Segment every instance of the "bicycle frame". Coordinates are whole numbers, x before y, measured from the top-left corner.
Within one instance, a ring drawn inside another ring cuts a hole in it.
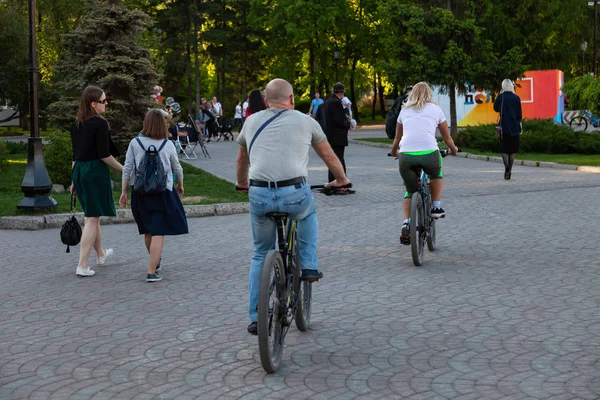
[[[298,296],[293,287],[293,274],[291,258],[295,257],[293,245],[294,247],[293,235],[295,234],[297,222],[288,218],[282,218],[277,224],[277,238],[278,250],[280,253],[283,261],[285,274],[284,280],[285,284],[285,298],[287,299],[286,303],[282,305],[287,313],[286,318],[285,331],[283,337],[285,336],[294,319]]]
[[[588,118],[594,127],[596,127],[600,126],[600,118],[594,115],[590,112],[588,110],[584,110],[583,112],[583,116]]]

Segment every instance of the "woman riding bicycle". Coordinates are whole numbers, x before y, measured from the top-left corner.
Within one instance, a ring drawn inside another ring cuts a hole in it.
[[[431,182],[432,204],[431,216],[435,218],[445,218],[445,213],[441,206],[441,196],[443,187],[442,174],[442,163],[436,136],[436,128],[439,128],[442,138],[447,145],[451,154],[456,154],[458,150],[449,134],[447,121],[441,108],[432,102],[432,90],[426,82],[419,82],[413,88],[407,102],[397,118],[396,133],[391,152],[392,156],[399,158],[399,169],[406,188],[403,203],[404,222],[402,226],[401,243],[410,244],[410,236],[409,227],[410,221],[411,195],[418,190],[418,175],[415,167],[421,167],[430,178]],[[401,150],[398,156],[399,146]]]

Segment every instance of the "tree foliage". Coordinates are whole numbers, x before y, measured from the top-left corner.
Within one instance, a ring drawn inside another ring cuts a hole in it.
[[[123,151],[125,143],[141,130],[143,119],[147,109],[153,105],[151,97],[153,87],[157,82],[157,75],[150,61],[150,53],[138,45],[137,41],[144,28],[146,15],[140,11],[127,9],[120,0],[107,1],[91,0],[87,4],[87,13],[80,21],[76,29],[64,37],[65,53],[56,66],[55,85],[61,95],[59,100],[50,106],[53,119],[61,128],[68,128],[76,116],[79,98],[84,88],[89,85],[97,85],[105,90],[109,104],[106,115],[117,143]]]

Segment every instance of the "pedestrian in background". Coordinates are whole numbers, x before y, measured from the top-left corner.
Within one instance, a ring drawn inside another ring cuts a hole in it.
[[[243,126],[244,121],[242,115],[242,109],[241,102],[238,100],[236,103],[234,118],[234,124],[232,128],[232,131],[239,123],[238,133],[240,132]]]
[[[144,120],[141,138],[134,138],[129,145],[123,170],[122,187],[122,193],[120,199],[120,205],[125,208],[128,203],[127,193],[130,182],[133,186],[136,176],[135,171],[139,169],[148,149],[153,145],[158,151],[159,160],[162,164],[166,175],[166,190],[156,193],[147,193],[143,190],[132,190],[131,203],[133,215],[138,227],[139,234],[144,236],[144,240],[149,256],[146,282],[155,282],[163,279],[159,274],[161,258],[165,235],[178,235],[188,233],[188,227],[183,206],[180,199],[184,192],[183,181],[183,171],[179,161],[175,145],[168,138],[167,123],[159,109],[152,109],[147,112]],[[177,180],[176,193],[173,190],[173,173]]]
[[[330,144],[334,152],[342,164],[345,174],[346,172],[346,166],[344,157],[345,147],[348,146],[348,131],[350,128],[350,122],[345,113],[341,100],[344,98],[345,88],[343,84],[339,82],[333,86],[333,94],[324,105],[326,130],[325,133]],[[328,175],[328,182],[335,180],[335,177],[330,169]]]
[[[316,116],[319,108],[324,102],[324,100],[320,98],[320,93],[316,91],[315,96],[315,97],[311,102],[309,113],[310,116],[316,119]]]
[[[253,114],[266,109],[267,107],[265,103],[263,95],[261,91],[257,89],[253,89],[250,93],[248,97],[248,106],[246,112],[245,118],[246,118]]]
[[[122,173],[124,167],[113,157],[118,157],[119,153],[111,139],[108,121],[99,115],[105,111],[107,104],[106,95],[102,89],[94,86],[88,86],[82,93],[77,117],[71,128],[71,136],[73,156],[73,163],[71,192],[77,196],[84,212],[84,225],[80,246],[79,262],[76,271],[77,276],[85,277],[94,275],[95,271],[88,267],[88,259],[92,249],[96,251],[98,265],[104,264],[107,258],[113,254],[113,248],[104,249],[102,245],[102,236],[100,224],[100,216],[115,216],[116,212],[112,192],[112,185],[109,166]]]
[[[502,90],[495,100],[494,105],[494,111],[499,112],[499,125],[502,129],[500,136],[500,141],[502,157],[505,168],[504,176],[505,180],[510,180],[514,161],[514,154],[520,152],[520,139],[522,132],[522,113],[521,100],[514,92],[514,83],[509,79],[504,79],[502,83]]]

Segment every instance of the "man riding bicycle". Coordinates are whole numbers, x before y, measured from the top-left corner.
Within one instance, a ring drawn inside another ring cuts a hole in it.
[[[324,276],[318,269],[317,247],[318,225],[315,206],[310,187],[306,182],[309,150],[311,146],[325,163],[336,179],[324,186],[340,187],[350,183],[345,174],[342,165],[329,144],[318,122],[309,116],[294,110],[294,98],[292,86],[284,79],[273,79],[266,87],[266,103],[269,108],[248,117],[237,140],[239,147],[236,163],[237,187],[248,190],[254,250],[249,275],[249,314],[251,322],[247,329],[249,333],[257,335],[257,310],[259,287],[262,266],[266,253],[275,247],[276,223],[265,215],[270,212],[287,212],[290,218],[297,221],[297,228],[300,264],[302,268],[301,280],[316,281]]]
[[[458,150],[449,134],[447,122],[443,112],[439,106],[432,102],[432,91],[428,84],[423,81],[414,86],[398,117],[396,128],[396,133],[391,152],[392,156],[399,158],[399,169],[406,188],[403,203],[404,222],[402,226],[402,235],[399,240],[403,244],[410,244],[410,214],[412,194],[418,190],[418,177],[415,167],[421,167],[430,178],[430,183],[432,198],[432,205],[431,216],[437,219],[445,217],[445,212],[441,207],[441,196],[443,187],[442,174],[442,159],[436,138],[436,128],[439,128],[442,138],[449,148],[450,154],[456,154]],[[399,146],[401,151],[398,156]]]

